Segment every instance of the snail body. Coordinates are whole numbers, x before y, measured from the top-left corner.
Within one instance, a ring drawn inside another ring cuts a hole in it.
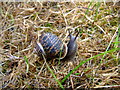
[[[77,35],[76,37],[70,34],[70,36],[69,34],[70,39],[67,45],[62,42],[55,34],[49,33],[43,33],[42,35],[38,37],[38,42],[36,42],[35,49],[39,57],[40,56],[41,56],[42,53],[47,59],[53,59],[57,58],[64,59],[68,59],[74,57],[77,49],[77,47],[76,39]]]
[[[67,51],[67,55],[66,53],[65,59],[71,59],[75,56],[77,49],[77,44],[76,39],[77,37],[70,34],[70,36],[69,34],[70,39],[67,45],[68,50]]]

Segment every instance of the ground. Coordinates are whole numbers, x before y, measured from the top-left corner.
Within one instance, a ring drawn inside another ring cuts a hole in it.
[[[120,36],[119,27],[119,5],[115,3],[111,2],[107,3],[99,2],[79,2],[75,3],[71,2],[30,2],[26,3],[26,2],[22,3],[18,2],[14,3],[13,2],[7,3],[0,2],[0,42],[1,40],[0,47],[0,78],[2,82],[0,82],[0,87],[3,88],[71,88],[75,89],[82,88],[106,88],[120,87],[119,60],[119,34]],[[56,34],[64,43],[68,38],[68,29],[74,34],[79,31],[79,35],[77,39],[78,50],[75,57],[71,60],[64,61],[60,60],[51,60],[47,61],[44,59],[40,59],[36,53],[35,54],[34,44],[38,36],[43,32],[50,32]]]

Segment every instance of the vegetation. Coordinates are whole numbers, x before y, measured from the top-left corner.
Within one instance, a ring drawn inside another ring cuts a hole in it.
[[[75,3],[69,2],[26,2],[14,2],[16,3],[10,2],[0,2],[0,42],[1,40],[0,47],[0,82],[0,88],[64,88],[71,88],[75,89],[84,88],[111,88],[115,87],[120,88],[120,64],[120,58],[119,54],[120,48],[120,41],[119,35],[120,37],[119,18],[119,5],[112,2],[107,3],[99,2],[79,2]],[[34,48],[34,40],[36,40],[37,35],[39,35],[43,32],[50,32],[56,34],[65,43],[68,39],[68,31],[70,28],[73,33],[80,30],[80,34],[77,40],[78,46],[78,50],[76,55],[74,59],[69,61],[57,60],[52,60],[48,61],[44,58],[42,59],[36,55]]]

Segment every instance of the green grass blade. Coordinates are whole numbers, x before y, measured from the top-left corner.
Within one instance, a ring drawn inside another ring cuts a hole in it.
[[[58,84],[59,84],[60,88],[62,88],[64,90],[64,88],[60,81],[57,79],[54,73],[47,63],[46,60],[46,59],[42,53],[42,55],[43,57],[47,67],[50,72]]]
[[[120,42],[119,41],[119,32],[115,40],[114,44],[114,48],[117,48]]]
[[[51,68],[47,65],[47,67],[54,78],[61,88],[64,89],[64,88],[61,83],[56,77],[54,73]]]
[[[29,62],[27,57],[25,56],[24,55],[24,59],[26,63],[27,68],[26,69],[27,74],[29,70]]]
[[[105,52],[92,57],[84,61],[83,61],[70,72],[66,75],[66,78],[65,76],[61,82],[62,83],[75,71],[81,66],[92,59],[96,58],[97,57],[111,52],[115,52],[116,50],[120,50],[120,48],[116,48],[108,51],[105,51]]]
[[[91,7],[94,0],[92,0],[88,6],[88,8],[85,13],[87,15],[89,11],[90,7],[90,5]]]
[[[101,2],[97,2],[96,5],[96,9],[95,16],[94,20],[96,20],[97,16],[98,16],[99,8],[101,4]]]

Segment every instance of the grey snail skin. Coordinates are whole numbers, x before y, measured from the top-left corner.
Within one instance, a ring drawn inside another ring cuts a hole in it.
[[[79,35],[79,33],[75,36],[74,36],[71,34],[69,35],[70,39],[67,45],[68,48],[67,53],[64,59],[72,59],[76,54],[77,48],[77,44],[76,40],[78,35]]]
[[[75,36],[74,36],[71,34],[69,34],[69,36],[70,40],[69,40],[67,45],[60,40],[55,34],[50,33],[46,32],[48,33],[43,33],[42,35],[38,37],[38,41],[36,42],[35,49],[37,53],[37,54],[40,58],[42,55],[43,54],[47,60],[56,59],[56,58],[65,59],[70,59],[74,57],[76,53],[77,49],[77,46],[76,39],[79,33]]]

